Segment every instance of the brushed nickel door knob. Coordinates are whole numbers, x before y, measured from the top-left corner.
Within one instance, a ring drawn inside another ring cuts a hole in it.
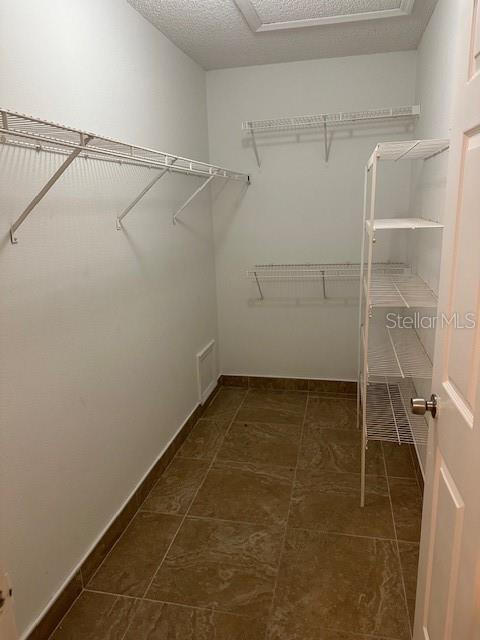
[[[430,400],[427,400],[423,398],[411,398],[411,410],[413,414],[418,415],[424,415],[429,411],[434,419],[437,413],[437,409],[438,397],[434,394],[432,394]]]

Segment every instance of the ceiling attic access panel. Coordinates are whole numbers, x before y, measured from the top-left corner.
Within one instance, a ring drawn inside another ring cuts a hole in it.
[[[244,16],[251,30],[256,33],[270,31],[301,28],[367,20],[391,18],[405,16],[411,14],[415,0],[324,0],[317,1],[307,0],[293,0],[288,3],[280,3],[275,0],[234,0],[237,6]]]

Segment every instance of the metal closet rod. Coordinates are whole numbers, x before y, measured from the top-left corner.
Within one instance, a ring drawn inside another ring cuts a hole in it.
[[[16,231],[74,160],[78,157],[107,161],[117,161],[122,164],[162,169],[161,173],[149,183],[124,211],[117,218],[116,228],[121,229],[121,221],[141,199],[166,173],[172,172],[206,178],[204,182],[173,215],[173,222],[176,222],[177,216],[215,177],[240,181],[250,184],[249,175],[224,168],[219,166],[148,148],[125,143],[109,138],[29,116],[10,110],[0,109],[1,124],[0,129],[0,142],[54,153],[68,154],[65,160],[12,225],[10,231],[11,242],[17,244]],[[18,138],[36,142],[32,143],[19,142]],[[108,145],[114,148],[103,148],[99,143]]]

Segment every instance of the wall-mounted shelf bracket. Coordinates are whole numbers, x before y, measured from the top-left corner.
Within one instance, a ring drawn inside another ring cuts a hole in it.
[[[323,117],[324,143],[324,148],[325,162],[328,163],[329,150],[328,143],[328,134],[327,121],[327,117],[325,114]]]
[[[255,133],[253,127],[250,127],[250,131],[251,135],[253,148],[257,163],[258,167],[260,167],[261,163],[259,155],[255,137]]]
[[[37,205],[59,179],[70,165],[84,149],[89,142],[95,138],[92,136],[81,133],[79,135],[79,141],[80,147],[71,152],[66,159],[44,186],[28,205],[22,213],[12,225],[10,229],[10,238],[12,244],[17,244],[18,240],[15,234],[18,229]]]
[[[170,172],[170,168],[166,168],[161,171],[141,192],[123,211],[117,218],[116,223],[116,230],[122,230],[122,221],[125,217],[151,189],[164,175]],[[176,158],[174,158],[170,164],[172,165],[176,162]]]
[[[176,224],[177,217],[195,198],[198,195],[203,191],[216,176],[218,174],[214,173],[206,179],[173,215],[173,224]]]
[[[256,270],[253,272],[257,287],[259,292],[260,300],[264,300],[264,297],[262,289],[259,282],[258,276]]]

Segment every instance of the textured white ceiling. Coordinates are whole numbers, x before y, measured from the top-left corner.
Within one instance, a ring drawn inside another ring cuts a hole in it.
[[[206,69],[211,69],[373,53],[415,49],[438,0],[416,0],[411,15],[390,18],[333,24],[298,29],[253,33],[233,0],[127,0],[130,4],[188,55]],[[399,2],[391,0],[291,0],[280,3],[273,0],[253,0],[254,6],[264,22],[322,17],[321,10],[345,14],[364,10],[398,8]]]

